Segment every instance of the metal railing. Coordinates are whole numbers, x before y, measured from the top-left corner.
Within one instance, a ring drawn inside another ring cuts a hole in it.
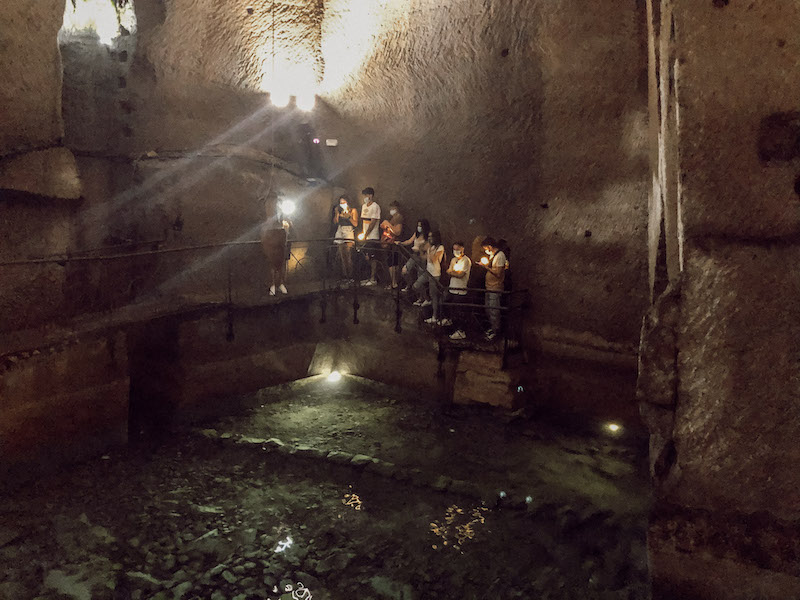
[[[67,268],[74,264],[85,269],[94,263],[100,270],[77,276],[78,281],[90,281],[87,286],[72,290],[72,296],[64,300],[73,307],[58,311],[59,316],[68,318],[89,312],[113,311],[128,306],[149,305],[141,299],[159,296],[158,292],[171,287],[180,300],[177,308],[189,309],[200,304],[221,304],[231,311],[241,297],[250,297],[252,303],[262,303],[266,290],[253,273],[267,271],[259,239],[162,248],[163,240],[149,240],[46,256],[0,261],[0,281],[15,283],[23,289],[38,279],[31,270],[54,265]],[[378,261],[378,278],[388,278],[389,259],[401,269],[413,254],[405,247],[395,244],[384,245],[333,238],[288,240],[286,251],[286,282],[291,286],[298,285],[302,291],[321,293],[320,322],[326,322],[328,294],[343,292],[352,294],[353,324],[359,324],[360,296],[367,292],[361,282],[368,277],[369,260]],[[501,314],[504,324],[498,337],[502,342],[504,366],[510,351],[523,348],[522,318],[529,303],[527,290],[500,291],[501,306],[492,308]],[[470,302],[445,302],[446,285],[436,282],[442,297],[441,307],[445,314],[459,311],[473,333],[482,330],[487,316],[487,306],[479,301],[487,292],[482,288],[466,288]],[[440,348],[454,346],[496,349],[497,342],[489,346],[476,341],[473,335],[463,342],[450,340],[448,331],[436,325],[429,330],[437,338]],[[403,309],[411,306],[411,293],[408,298],[401,290],[404,279],[400,274],[400,285],[391,291],[395,307],[395,332],[401,332]],[[127,277],[129,289],[93,304],[88,298],[100,295],[99,290],[124,284]],[[352,252],[352,273],[343,272],[338,252]],[[206,270],[212,282],[193,287],[191,278]],[[178,263],[151,259],[176,256],[182,260]],[[130,247],[147,246],[151,249],[127,251]],[[109,253],[112,248],[126,248],[123,252]],[[0,287],[0,302],[8,285]],[[341,243],[347,244],[347,250],[340,250]],[[121,260],[123,267],[113,269]]]

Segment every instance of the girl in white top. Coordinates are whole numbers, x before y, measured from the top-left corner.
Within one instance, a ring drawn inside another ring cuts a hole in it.
[[[411,246],[412,254],[401,271],[406,280],[406,287],[402,290],[406,292],[410,291],[418,276],[419,268],[425,264],[426,259],[423,248],[427,241],[428,236],[430,232],[430,227],[427,219],[423,219],[417,222],[416,228],[411,237],[404,241],[395,243],[407,247]]]

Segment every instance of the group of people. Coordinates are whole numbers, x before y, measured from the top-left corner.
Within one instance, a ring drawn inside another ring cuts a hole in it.
[[[456,241],[452,246],[452,257],[447,264],[447,254],[439,232],[431,230],[429,222],[424,219],[418,221],[415,229],[408,238],[403,239],[404,220],[398,202],[390,203],[389,219],[381,220],[381,208],[375,201],[374,188],[368,187],[361,191],[363,201],[360,214],[350,203],[346,195],[341,195],[333,211],[333,223],[336,227],[334,238],[343,276],[351,284],[355,275],[353,254],[357,239],[362,244],[363,254],[369,264],[370,278],[363,284],[369,286],[377,285],[377,271],[382,262],[388,267],[390,279],[386,289],[395,289],[401,285],[401,276],[406,285],[401,291],[417,295],[415,305],[424,307],[431,306],[432,315],[424,321],[429,325],[454,327],[450,337],[455,340],[466,339],[466,310],[458,310],[457,304],[468,304],[473,295],[469,283],[474,268],[463,241]],[[485,336],[489,340],[493,340],[501,329],[501,302],[506,282],[506,274],[509,267],[508,250],[505,244],[488,237],[480,241],[483,255],[478,262],[486,272],[482,288],[489,326]],[[445,289],[443,275],[450,278]],[[444,306],[452,308],[445,314]]]
[[[479,239],[473,245],[473,257],[478,259],[479,268],[475,268],[463,240],[452,243],[452,258],[447,262],[447,253],[439,232],[432,230],[427,219],[418,220],[414,231],[404,240],[404,220],[399,203],[393,201],[389,206],[389,218],[381,220],[381,208],[375,200],[374,188],[368,187],[362,190],[362,204],[360,213],[346,195],[341,195],[332,210],[332,225],[335,229],[334,240],[343,278],[347,283],[354,283],[357,267],[354,257],[356,243],[369,266],[369,278],[362,285],[377,286],[378,269],[382,264],[388,267],[389,279],[386,289],[396,289],[405,283],[401,291],[416,295],[415,306],[431,307],[431,316],[425,320],[428,325],[454,327],[450,337],[455,340],[466,339],[468,330],[466,316],[470,311],[457,308],[461,304],[473,304],[470,300],[482,294],[488,322],[487,340],[495,339],[501,328],[502,295],[506,291],[509,251],[503,240],[497,241],[490,237]],[[269,295],[286,294],[285,277],[290,219],[283,212],[275,194],[269,194],[266,200],[266,221],[261,234],[261,242],[270,267]],[[486,271],[482,283],[478,278],[481,269]]]

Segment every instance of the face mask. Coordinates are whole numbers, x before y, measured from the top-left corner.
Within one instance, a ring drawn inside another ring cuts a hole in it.
[[[424,232],[423,231],[423,228],[420,226],[417,227],[417,232],[420,233]]]
[[[391,209],[390,210],[390,214],[393,216],[397,214],[397,210],[393,208]]]
[[[367,197],[366,196],[363,200],[363,203],[366,204],[371,200]]]
[[[454,250],[454,255],[455,257],[459,257],[463,255],[463,251],[461,250]]]
[[[340,208],[342,211],[346,211],[348,207],[348,205],[346,204],[340,204]]]

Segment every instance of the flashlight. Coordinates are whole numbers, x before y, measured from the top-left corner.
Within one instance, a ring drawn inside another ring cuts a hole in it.
[[[296,207],[295,203],[291,200],[284,200],[279,203],[279,207],[282,213],[287,214],[285,215],[290,215],[294,212]]]
[[[481,264],[488,267],[489,261],[488,257],[485,256],[481,258]]]
[[[365,239],[365,235],[366,234],[362,233],[358,235],[358,239],[362,241]]]
[[[463,271],[464,269],[464,268],[463,264],[459,263],[457,263],[454,267],[454,271],[459,272]]]

